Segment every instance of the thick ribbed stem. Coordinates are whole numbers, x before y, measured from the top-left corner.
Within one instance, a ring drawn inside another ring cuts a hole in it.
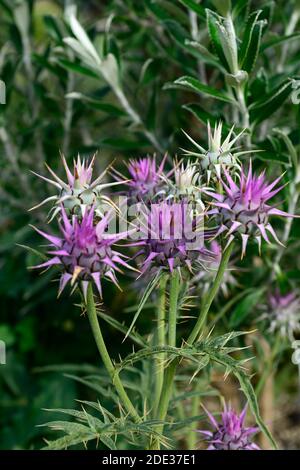
[[[176,334],[177,314],[178,300],[180,285],[180,279],[179,274],[177,271],[172,274],[170,281],[169,307],[168,330],[168,345],[175,347],[176,345]],[[168,367],[164,375],[164,379],[157,412],[157,419],[164,421],[166,416],[170,399],[172,394],[174,377],[177,363],[178,362],[174,360]],[[150,446],[151,449],[160,449],[160,445],[159,440],[155,438],[152,442]],[[159,425],[156,430],[161,433],[163,432],[163,425]]]
[[[170,301],[169,309],[169,313],[168,336],[168,342],[169,346],[176,346],[176,334],[177,316],[178,294],[179,296],[180,279],[179,274],[176,270],[173,274],[170,280],[170,296],[169,303]]]
[[[95,305],[93,291],[92,286],[93,285],[89,284],[87,293],[86,306],[88,316],[90,324],[97,347],[106,369],[110,377],[124,407],[129,414],[136,422],[140,421],[140,418],[132,403],[127,394],[119,377],[116,373],[115,368],[111,360],[104,341],[98,320]]]
[[[223,278],[233,247],[233,242],[224,251],[214,282],[211,289],[206,296],[202,304],[202,306],[198,320],[187,341],[187,345],[191,345],[198,337],[204,324],[211,305],[217,293]],[[158,409],[158,419],[163,421],[166,417],[173,387],[174,378],[179,361],[177,357],[171,363],[167,369],[165,375],[161,397]],[[170,300],[169,323],[171,317],[174,321],[174,313],[173,309],[175,305],[175,297],[176,299],[176,311],[177,307],[179,288],[179,279],[176,281],[173,277],[173,284],[171,281],[170,294]],[[152,449],[159,449],[160,447],[158,440],[156,438],[149,447]],[[157,427],[157,431],[161,433],[163,432],[163,424]],[[171,335],[169,330],[169,340],[174,338],[173,332]],[[174,289],[172,293],[172,288]]]
[[[165,345],[165,315],[166,311],[165,307],[166,299],[166,295],[167,277],[163,277],[160,282],[159,289],[158,303],[157,310],[157,337],[156,342],[158,347]],[[162,353],[156,358],[155,365],[155,395],[154,412],[154,416],[156,416],[157,411],[162,389],[164,376],[164,365],[163,363],[165,355]]]

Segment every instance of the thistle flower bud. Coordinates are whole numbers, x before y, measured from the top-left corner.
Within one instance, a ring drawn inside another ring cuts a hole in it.
[[[245,427],[244,423],[247,407],[245,407],[240,415],[239,415],[229,406],[224,405],[224,410],[222,414],[222,422],[218,423],[215,419],[212,414],[205,410],[214,429],[213,431],[199,430],[198,432],[205,436],[205,440],[209,445],[207,450],[260,450],[256,444],[252,442],[252,435],[258,432],[258,427]]]
[[[50,201],[55,202],[50,221],[60,212],[62,203],[67,212],[72,214],[83,215],[86,209],[94,205],[96,211],[101,215],[101,205],[104,203],[110,203],[110,199],[106,196],[102,194],[103,189],[119,184],[119,182],[101,183],[107,172],[106,170],[92,182],[94,161],[95,163],[95,154],[89,164],[85,159],[81,160],[79,154],[77,160],[73,162],[73,173],[68,166],[65,157],[62,155],[62,162],[64,166],[67,177],[67,182],[65,182],[57,176],[51,168],[47,165],[46,166],[53,178],[53,180],[32,172],[45,181],[53,185],[58,189],[59,193],[46,199],[31,209],[32,210],[37,208]]]
[[[194,193],[199,193],[199,175],[197,171],[196,165],[189,160],[186,164],[175,164],[174,172],[175,184],[178,194],[179,195],[188,196],[196,194]]]
[[[198,152],[185,150],[185,154],[189,156],[196,156],[199,160],[198,170],[200,177],[204,176],[209,184],[210,180],[218,180],[221,176],[223,169],[240,170],[239,156],[248,152],[236,152],[233,146],[242,134],[243,131],[234,137],[232,137],[234,127],[233,125],[224,141],[222,143],[222,122],[218,122],[220,123],[214,127],[213,133],[209,122],[207,126],[208,136],[208,150],[206,150],[200,145],[192,139],[189,135],[185,133],[188,138],[198,150]]]
[[[185,163],[181,163],[176,160],[174,162],[174,169],[170,172],[173,177],[166,180],[168,188],[166,189],[166,193],[167,199],[179,200],[183,200],[188,203],[192,201],[196,202],[202,209],[203,212],[205,208],[204,202],[203,204],[202,198],[203,188],[200,181],[198,169],[196,164],[189,160]]]

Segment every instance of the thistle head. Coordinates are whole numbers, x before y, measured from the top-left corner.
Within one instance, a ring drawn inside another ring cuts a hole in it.
[[[89,164],[85,159],[82,160],[78,154],[77,160],[73,159],[73,170],[71,171],[64,156],[62,154],[62,162],[66,173],[67,181],[63,181],[47,164],[46,166],[53,179],[50,179],[38,174],[34,173],[45,181],[55,186],[59,193],[46,199],[41,203],[31,209],[32,210],[37,208],[49,201],[53,201],[55,205],[53,207],[50,220],[52,220],[61,210],[62,203],[67,212],[71,214],[83,215],[87,207],[95,206],[96,213],[100,208],[102,203],[110,202],[108,197],[102,194],[103,189],[120,183],[119,182],[109,183],[101,183],[107,172],[106,170],[92,182],[94,162],[95,164],[95,154]]]
[[[207,126],[208,138],[208,149],[206,150],[189,136],[185,134],[190,141],[194,144],[198,151],[185,151],[188,156],[196,156],[199,160],[198,170],[201,178],[204,174],[208,183],[209,183],[211,179],[215,180],[220,178],[223,170],[226,169],[234,170],[239,170],[240,166],[238,157],[245,152],[239,152],[237,153],[233,146],[243,132],[242,132],[235,136],[233,136],[234,125],[230,130],[226,138],[222,141],[222,121],[215,125],[213,132],[212,130],[209,121]]]
[[[48,268],[55,265],[59,266],[62,271],[60,282],[59,292],[60,294],[69,282],[73,286],[81,285],[85,297],[89,282],[93,282],[102,297],[102,279],[105,278],[111,281],[118,286],[115,271],[120,271],[120,266],[130,267],[123,258],[127,258],[113,249],[112,245],[120,239],[120,235],[115,235],[106,233],[107,228],[109,221],[109,216],[103,217],[99,222],[95,223],[95,208],[86,211],[81,221],[75,214],[70,221],[63,206],[61,210],[62,219],[59,225],[61,236],[57,237],[41,231],[35,228],[37,232],[50,242],[50,250],[46,253],[51,257],[46,262],[34,267],[37,268]]]
[[[143,255],[142,272],[160,270],[165,270],[171,272],[176,269],[187,268],[191,273],[193,269],[200,261],[201,254],[208,252],[203,247],[203,217],[200,215],[195,216],[195,212],[190,205],[184,202],[173,202],[169,201],[151,205],[144,215],[144,222],[140,223],[141,241],[139,244],[143,247],[139,253]]]
[[[244,424],[247,408],[245,407],[239,416],[230,406],[224,405],[224,410],[221,416],[221,422],[217,422],[211,413],[206,410],[206,412],[213,428],[213,431],[201,430],[197,431],[205,436],[205,440],[208,444],[207,450],[260,450],[256,444],[252,442],[252,436],[259,431],[257,427],[246,427]]]
[[[263,306],[264,313],[261,317],[261,319],[265,319],[269,324],[269,330],[271,333],[278,332],[283,338],[294,339],[294,335],[300,331],[300,299],[297,292],[293,291],[282,296],[278,287],[273,293],[269,295],[267,304]]]
[[[158,194],[162,187],[163,183],[163,172],[166,155],[163,159],[159,166],[157,166],[156,157],[147,156],[143,158],[130,160],[128,167],[131,179],[128,183],[130,197],[139,201],[143,200],[144,202],[150,200]]]
[[[252,165],[250,160],[248,175],[242,167],[239,181],[234,181],[227,170],[224,171],[226,181],[221,180],[224,191],[224,195],[209,191],[205,192],[216,201],[213,204],[215,208],[212,212],[218,216],[218,221],[220,225],[217,235],[225,231],[230,243],[234,237],[240,236],[242,240],[242,257],[244,256],[249,238],[256,238],[260,251],[262,237],[267,243],[271,243],[268,234],[271,234],[274,239],[277,243],[281,244],[272,226],[269,221],[270,216],[275,215],[286,217],[293,217],[293,215],[282,211],[267,203],[268,201],[280,191],[284,186],[276,187],[277,183],[281,180],[282,175],[271,183],[267,182],[264,171],[258,176],[252,174]]]

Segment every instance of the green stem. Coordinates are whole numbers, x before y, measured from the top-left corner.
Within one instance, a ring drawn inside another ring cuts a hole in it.
[[[197,434],[195,430],[195,423],[193,423],[189,431],[187,439],[188,449],[189,450],[196,450],[197,440]],[[199,395],[195,395],[192,399],[191,406],[191,417],[198,415],[199,403]],[[202,384],[198,382],[196,386],[196,390],[194,391],[200,391],[200,388]]]
[[[206,296],[203,302],[199,317],[187,341],[187,346],[192,345],[199,335],[204,324],[211,305],[217,293],[223,278],[233,247],[233,242],[224,251],[214,282],[211,289]],[[170,399],[172,394],[174,378],[177,366],[180,361],[177,357],[171,363],[166,370],[163,387],[158,409],[158,419],[164,421],[167,414]],[[178,292],[178,288],[175,280],[173,277],[173,283],[171,280],[170,295],[169,323],[171,319],[174,322],[174,315],[173,308],[175,308],[175,298],[176,300],[176,308],[177,310]],[[152,449],[156,450],[160,448],[158,440],[156,438],[150,447]],[[164,425],[162,424],[157,427],[157,431],[162,434]],[[169,330],[169,339],[173,337],[173,332],[171,336]],[[179,278],[178,280],[178,287],[179,285]]]
[[[245,96],[244,85],[239,85],[237,88],[237,95],[241,116],[243,127],[247,129],[250,129],[250,120],[249,111],[245,100]],[[249,134],[246,134],[245,139],[247,145],[250,146],[251,144],[251,139]]]
[[[163,421],[165,418],[168,410],[169,402],[171,398],[173,387],[174,377],[176,370],[178,362],[176,358],[168,367],[165,373],[163,384],[162,393],[160,398],[158,411],[157,415],[157,419]],[[150,450],[160,450],[160,443],[158,439],[154,438],[150,444]],[[158,433],[162,433],[164,428],[163,424],[158,425],[156,430]]]
[[[104,341],[98,320],[95,305],[93,291],[92,286],[93,285],[89,284],[87,294],[86,307],[89,320],[90,324],[97,347],[106,369],[115,387],[118,394],[123,405],[126,410],[136,422],[140,421],[140,418],[127,394],[111,360]]]
[[[191,333],[188,338],[187,343],[189,345],[193,344],[198,337],[206,320],[207,315],[209,311],[211,305],[217,293],[223,278],[233,247],[233,243],[231,243],[226,249],[223,254],[218,270],[211,289],[206,295],[202,303],[202,305],[198,319]]]
[[[177,314],[177,308],[179,291],[180,283],[180,279],[179,274],[176,270],[173,274],[170,281],[170,286],[169,313],[168,336],[168,342],[169,346],[173,346],[176,347],[176,336]]]
[[[165,346],[165,315],[166,311],[165,307],[166,297],[166,292],[167,278],[166,276],[161,279],[159,289],[159,294],[157,312],[157,346]],[[154,415],[156,416],[159,401],[161,394],[163,384],[164,374],[164,365],[163,363],[165,355],[161,353],[156,359],[155,382],[155,394]]]
[[[176,334],[177,312],[178,300],[180,284],[180,279],[179,274],[177,271],[172,274],[170,281],[169,315],[168,330],[168,342],[170,346],[176,346]],[[162,421],[165,419],[168,409],[169,402],[173,391],[173,384],[177,361],[173,360],[166,370],[162,387],[162,392],[160,396],[159,405],[158,403],[157,419]],[[150,445],[150,449],[160,450],[160,441],[155,437]],[[157,432],[162,433],[164,426],[162,424],[157,427]]]

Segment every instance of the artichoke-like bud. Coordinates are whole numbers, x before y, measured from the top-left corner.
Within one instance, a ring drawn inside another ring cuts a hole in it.
[[[95,154],[89,164],[84,158],[82,161],[78,154],[77,162],[74,158],[73,165],[73,173],[70,169],[63,154],[62,159],[67,178],[66,182],[59,178],[53,170],[46,164],[48,170],[52,176],[53,180],[33,172],[36,175],[45,181],[55,186],[58,190],[58,194],[47,198],[39,204],[30,209],[35,209],[50,201],[54,202],[54,206],[50,212],[51,213],[50,222],[61,210],[62,203],[68,213],[72,214],[83,215],[86,209],[94,205],[96,213],[101,214],[101,205],[106,204],[111,204],[110,200],[106,195],[102,194],[103,189],[120,184],[120,182],[101,183],[107,173],[108,168],[100,174],[93,182],[92,180],[93,170],[95,159]]]
[[[209,185],[210,179],[218,180],[221,176],[223,170],[228,169],[238,171],[240,167],[239,157],[249,151],[242,151],[238,152],[234,145],[237,141],[244,131],[241,132],[233,137],[234,125],[230,130],[226,138],[222,141],[222,121],[215,125],[213,132],[212,130],[209,121],[207,127],[208,135],[208,150],[206,150],[186,133],[184,132],[186,136],[193,144],[197,149],[197,151],[184,150],[185,154],[189,156],[196,156],[199,160],[198,170],[200,177],[204,177]]]
[[[178,195],[183,196],[193,196],[200,193],[199,182],[199,176],[195,163],[194,165],[190,160],[185,164],[183,163],[179,164],[175,162],[174,171],[175,184],[176,190]]]
[[[169,173],[172,174],[172,178],[166,179],[167,186],[166,193],[167,199],[181,200],[190,201],[194,201],[201,205],[204,211],[204,205],[202,201],[203,188],[200,181],[197,165],[189,160],[185,163],[175,160],[173,170]]]
[[[222,420],[219,424],[212,414],[205,409],[214,431],[202,430],[197,431],[205,436],[205,440],[208,444],[207,450],[261,450],[252,440],[253,435],[259,431],[259,427],[246,427],[244,423],[247,407],[245,407],[239,416],[230,406],[224,405],[224,410],[221,416]]]
[[[102,278],[108,279],[118,286],[118,282],[114,271],[121,271],[120,266],[132,269],[125,260],[127,257],[113,249],[113,245],[125,236],[124,234],[112,234],[106,233],[110,215],[108,214],[95,224],[95,211],[94,207],[86,211],[81,221],[75,214],[70,221],[63,206],[61,212],[62,220],[60,224],[61,238],[44,232],[34,227],[38,233],[50,242],[50,251],[46,252],[52,257],[50,259],[34,268],[48,268],[55,265],[59,266],[63,272],[60,279],[59,295],[69,282],[74,287],[80,284],[85,298],[89,282],[94,283],[101,297],[102,295]]]
[[[224,189],[224,194],[208,191],[205,192],[216,200],[213,204],[215,208],[211,213],[215,213],[220,227],[216,236],[225,231],[228,239],[228,244],[237,236],[241,237],[242,241],[242,258],[245,254],[247,245],[249,238],[256,238],[260,251],[262,237],[267,243],[271,243],[268,234],[269,232],[277,243],[282,245],[269,221],[270,216],[275,215],[286,217],[294,217],[293,215],[280,210],[273,206],[266,203],[281,190],[284,186],[275,188],[277,184],[281,179],[283,175],[274,180],[271,184],[266,181],[264,170],[259,176],[252,174],[252,164],[250,160],[248,175],[243,167],[241,170],[240,179],[235,182],[227,170],[223,170],[227,181],[221,180],[222,185]]]

